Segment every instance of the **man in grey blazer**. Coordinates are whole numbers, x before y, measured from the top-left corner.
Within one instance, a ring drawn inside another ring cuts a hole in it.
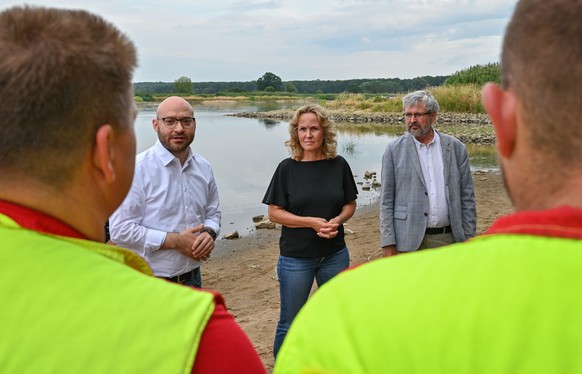
[[[387,146],[382,159],[380,223],[382,254],[385,257],[401,253],[436,247],[464,241],[476,235],[476,208],[473,185],[468,156],[465,146],[456,138],[436,131],[433,126],[436,121],[439,105],[435,98],[427,91],[416,91],[404,97],[403,102],[407,132]]]

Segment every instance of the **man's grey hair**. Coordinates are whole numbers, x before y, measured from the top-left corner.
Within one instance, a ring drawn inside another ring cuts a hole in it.
[[[435,113],[439,112],[440,108],[438,103],[434,96],[427,91],[423,90],[419,90],[411,93],[405,96],[402,100],[404,109],[410,106],[414,106],[421,102],[423,103],[426,109],[430,113]]]

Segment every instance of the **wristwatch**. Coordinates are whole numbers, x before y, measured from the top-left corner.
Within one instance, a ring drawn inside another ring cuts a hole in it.
[[[217,237],[217,233],[216,232],[213,228],[209,227],[204,227],[201,231],[201,233],[204,232],[208,233],[212,238],[215,241]]]

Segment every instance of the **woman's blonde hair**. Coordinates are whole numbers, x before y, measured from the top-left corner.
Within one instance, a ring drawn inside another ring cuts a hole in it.
[[[291,158],[297,161],[301,161],[303,157],[303,149],[299,141],[298,130],[298,123],[301,115],[307,113],[313,113],[317,116],[319,124],[322,128],[324,135],[322,147],[323,147],[323,155],[325,159],[332,159],[336,157],[337,153],[336,149],[337,145],[336,138],[335,125],[325,110],[321,106],[314,104],[301,106],[295,113],[289,124],[289,129],[290,139],[285,142],[285,145],[289,147],[291,152]]]

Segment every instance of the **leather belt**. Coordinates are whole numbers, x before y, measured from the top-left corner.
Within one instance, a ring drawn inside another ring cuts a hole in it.
[[[193,279],[195,269],[192,270],[188,272],[176,276],[165,278],[173,282],[177,283],[182,284]]]
[[[430,235],[443,234],[452,232],[452,229],[450,225],[447,226],[439,228],[427,228],[425,232],[425,234]]]

